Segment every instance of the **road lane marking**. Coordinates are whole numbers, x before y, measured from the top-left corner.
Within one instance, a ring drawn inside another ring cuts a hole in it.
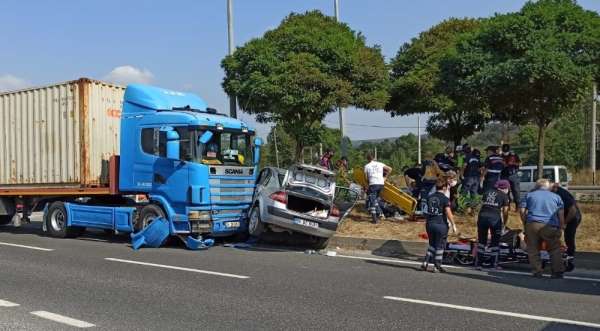
[[[0,307],[15,307],[19,306],[19,304],[8,301],[2,300],[0,298]]]
[[[0,242],[0,245],[15,247],[24,248],[35,250],[44,251],[54,251],[54,249],[43,248],[39,247],[23,245],[11,243],[4,242]]]
[[[389,296],[384,296],[383,299],[412,303],[455,309],[460,310],[471,311],[489,314],[513,317],[547,322],[551,322],[596,328],[600,328],[600,324],[564,319],[534,315],[525,314],[496,310],[472,307],[435,302],[422,300]]]
[[[220,276],[234,278],[243,279],[247,279],[251,277],[247,276],[233,274],[212,271],[197,269],[188,268],[175,266],[166,265],[151,263],[137,261],[120,259],[114,258],[105,258],[105,260],[117,262],[134,264],[161,268],[199,273]]]
[[[343,255],[338,254],[337,257],[352,259],[356,259],[370,261],[388,262],[392,263],[412,265],[421,265],[422,262],[400,259],[390,259],[376,258],[355,256]],[[483,273],[487,273],[490,275],[497,273],[502,274],[509,274],[530,276],[532,273],[518,271],[502,270],[490,270],[488,271],[484,269]],[[600,282],[600,278],[596,278],[575,276],[569,276],[565,275],[563,279],[577,280],[595,282]],[[481,273],[473,267],[467,267],[448,265],[445,264],[444,267],[448,269],[458,269],[472,271]]]
[[[95,325],[84,321],[75,319],[61,315],[45,311],[35,311],[30,313],[39,317],[75,327],[80,328],[87,328],[94,327]]]

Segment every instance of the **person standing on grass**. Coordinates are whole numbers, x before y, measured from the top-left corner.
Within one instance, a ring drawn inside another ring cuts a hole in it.
[[[448,232],[451,227],[455,234],[457,231],[450,205],[450,201],[445,193],[448,189],[449,185],[447,179],[439,179],[436,183],[436,192],[432,194],[427,198],[426,217],[426,230],[429,241],[429,245],[427,251],[420,269],[427,272],[429,263],[433,261],[434,267],[432,272],[447,272],[442,266],[443,253],[446,245]]]
[[[504,162],[504,158],[498,154],[498,146],[489,146],[486,150],[488,154],[487,158],[485,159],[484,166],[485,166],[483,175],[484,179],[483,186],[483,192],[488,190],[493,189],[497,181],[501,179],[501,174],[503,171],[505,166]]]
[[[518,173],[522,162],[517,154],[513,151],[511,149],[509,144],[502,144],[502,154],[504,161],[505,166],[503,170],[501,175],[502,179],[508,180],[510,184],[510,191],[512,196],[512,200],[515,204],[515,210],[517,210],[520,202],[520,178]]]
[[[560,250],[560,241],[565,222],[564,215],[564,205],[560,196],[550,191],[550,182],[546,179],[537,179],[535,190],[528,193],[521,205],[521,218],[523,222],[526,236],[529,261],[532,267],[534,277],[542,277],[542,265],[540,257],[539,245],[542,241],[546,242],[549,255],[551,260],[552,278],[563,278],[564,267],[562,259],[562,254]]]
[[[368,162],[364,168],[364,172],[368,186],[367,194],[368,196],[368,208],[372,218],[373,223],[376,224],[379,222],[379,217],[384,218],[383,212],[379,203],[379,196],[384,187],[386,177],[392,172],[392,168],[382,163],[375,160],[372,154],[368,153],[367,158]]]
[[[508,219],[509,199],[508,194],[510,187],[510,183],[506,180],[500,180],[495,184],[495,188],[484,192],[482,199],[482,204],[477,223],[478,240],[477,251],[475,255],[475,268],[481,268],[481,262],[483,255],[486,255],[486,248],[488,240],[488,233],[491,232],[490,254],[491,256],[491,267],[495,269],[501,269],[498,265],[500,239],[502,234],[503,229]]]
[[[552,188],[552,192],[553,192],[560,196],[564,206],[564,217],[565,221],[564,236],[564,240],[567,247],[567,264],[565,270],[567,272],[573,271],[575,267],[574,262],[574,256],[576,249],[575,238],[577,229],[582,219],[582,215],[575,199],[571,193],[565,189],[561,187],[559,183],[555,183]]]
[[[472,151],[466,156],[462,176],[463,174],[463,180],[461,189],[463,194],[470,195],[468,196],[473,197],[478,194],[479,186],[481,179],[481,173],[482,165],[480,157],[481,157],[481,153],[477,148]]]

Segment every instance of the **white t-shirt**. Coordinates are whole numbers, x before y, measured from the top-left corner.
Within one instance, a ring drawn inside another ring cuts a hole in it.
[[[384,172],[384,164],[376,161],[371,161],[364,167],[364,171],[367,177],[369,185],[384,185],[385,181],[383,174]]]

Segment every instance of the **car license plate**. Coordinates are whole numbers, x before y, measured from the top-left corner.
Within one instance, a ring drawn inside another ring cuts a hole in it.
[[[296,224],[297,224],[314,228],[319,228],[319,224],[316,222],[314,222],[302,219],[296,218],[294,220],[295,225]]]
[[[240,227],[240,222],[234,221],[236,222],[225,222],[225,227],[230,228],[236,228]]]

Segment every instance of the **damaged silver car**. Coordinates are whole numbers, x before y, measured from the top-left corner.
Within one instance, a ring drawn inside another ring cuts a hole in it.
[[[335,174],[325,169],[315,166],[301,164],[292,166],[287,170],[271,167],[264,168],[259,174],[248,225],[250,236],[261,237],[266,231],[281,232],[293,232],[300,233],[314,237],[316,248],[323,248],[327,246],[329,240],[335,233],[343,218],[350,212],[358,197],[358,192],[342,187],[336,187]]]

